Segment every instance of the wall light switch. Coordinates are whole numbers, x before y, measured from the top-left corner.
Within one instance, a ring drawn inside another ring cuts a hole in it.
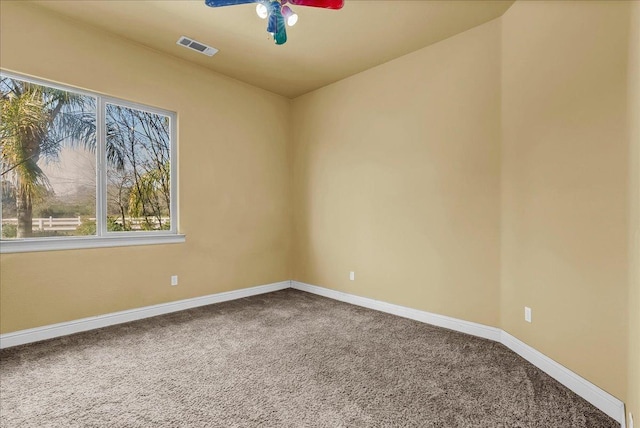
[[[173,286],[177,286],[178,284],[178,277],[177,275],[173,275],[172,277],[171,275],[171,285]]]
[[[524,316],[526,321],[530,323],[532,322],[532,312],[531,308],[527,307],[525,307]]]
[[[350,280],[354,281],[355,279],[355,273],[354,271],[350,271],[349,278]]]

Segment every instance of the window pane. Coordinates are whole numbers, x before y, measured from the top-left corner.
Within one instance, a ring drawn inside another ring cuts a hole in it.
[[[96,199],[96,100],[89,96],[2,76],[0,80],[1,105],[0,132],[0,184],[2,196],[2,239],[61,236],[95,235]]]
[[[107,230],[111,232],[134,231],[169,230],[171,225],[170,214],[170,151],[171,143],[170,120],[168,116],[113,104],[106,104],[107,186]]]

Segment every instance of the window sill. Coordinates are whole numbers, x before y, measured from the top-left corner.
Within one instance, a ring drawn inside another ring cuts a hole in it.
[[[0,254],[11,253],[63,250],[114,247],[146,245],[184,243],[186,239],[185,235],[179,234],[152,234],[144,236],[137,236],[127,235],[123,236],[93,237],[56,238],[38,239],[22,239],[2,240],[0,243]]]

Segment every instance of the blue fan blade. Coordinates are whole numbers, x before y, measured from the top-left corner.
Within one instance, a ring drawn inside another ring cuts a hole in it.
[[[281,3],[276,1],[268,4],[269,11],[267,31],[273,34],[274,40],[277,45],[284,44],[287,40],[285,21],[281,11]]]
[[[270,12],[268,17],[268,21],[267,32],[272,33],[276,33],[278,29],[277,26],[277,18],[275,13],[271,12]]]
[[[218,7],[235,5],[253,3],[260,1],[258,0],[205,0],[205,4],[210,7]]]

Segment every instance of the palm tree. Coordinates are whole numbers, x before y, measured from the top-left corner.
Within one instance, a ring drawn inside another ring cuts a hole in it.
[[[47,177],[38,165],[39,159],[56,160],[63,145],[81,144],[94,151],[96,141],[95,100],[90,97],[7,77],[1,77],[0,85],[0,179],[11,181],[15,190],[17,219],[17,238],[32,237],[33,201],[37,196],[50,189]]]

